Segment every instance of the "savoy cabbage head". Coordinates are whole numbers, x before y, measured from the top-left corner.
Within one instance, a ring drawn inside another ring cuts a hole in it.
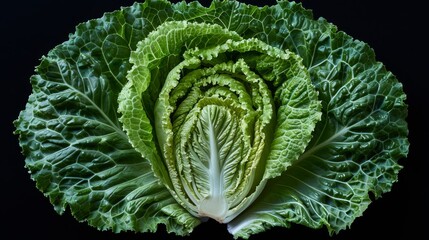
[[[375,57],[371,48],[365,43],[355,40],[323,19],[314,20],[311,13],[295,2],[280,1],[275,5],[262,8],[234,1],[215,1],[207,8],[197,2],[172,4],[165,0],[153,0],[132,5],[79,25],[67,41],[52,49],[42,60],[31,80],[33,91],[25,108],[14,123],[26,159],[25,164],[40,190],[48,197],[58,213],[63,213],[68,205],[76,218],[100,229],[110,229],[116,232],[128,230],[139,232],[156,231],[159,224],[165,224],[167,231],[182,235],[189,235],[194,228],[208,218],[227,224],[229,232],[235,237],[245,238],[275,226],[289,227],[292,222],[314,228],[326,227],[331,234],[348,227],[369,206],[371,194],[377,198],[391,189],[401,168],[397,161],[408,154],[406,97],[398,80]]]

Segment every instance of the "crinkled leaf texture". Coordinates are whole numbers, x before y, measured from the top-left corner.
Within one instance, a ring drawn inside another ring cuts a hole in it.
[[[131,230],[139,232],[156,231],[158,224],[165,224],[167,231],[186,236],[201,222],[200,217],[213,215],[204,203],[235,203],[236,210],[227,209],[220,220],[228,223],[228,230],[236,237],[245,238],[275,226],[289,227],[292,222],[314,228],[326,227],[331,234],[346,229],[370,204],[369,192],[378,197],[390,190],[401,168],[398,163],[408,152],[405,94],[395,76],[376,60],[373,51],[367,44],[353,39],[323,19],[313,20],[311,12],[292,2],[280,1],[274,6],[260,8],[235,1],[214,1],[207,9],[196,2],[172,4],[163,0],[135,4],[79,25],[69,40],[51,50],[42,60],[31,80],[33,91],[25,108],[14,123],[26,159],[25,163],[40,190],[49,198],[58,213],[63,213],[68,205],[76,218],[100,229]],[[182,32],[162,39],[162,28],[168,28],[167,22],[204,27],[194,29],[190,39],[180,39]],[[220,185],[226,190],[214,200],[208,197]],[[213,170],[212,159],[219,159],[222,169]],[[284,54],[296,60],[281,61],[276,59]],[[284,74],[279,66],[285,67],[284,82],[275,78]],[[251,42],[260,47],[249,48]],[[275,54],[261,53],[262,49]]]

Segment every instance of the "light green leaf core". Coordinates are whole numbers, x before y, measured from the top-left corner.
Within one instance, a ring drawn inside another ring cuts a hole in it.
[[[196,217],[210,217],[221,222],[229,222],[251,204],[261,192],[267,179],[280,175],[304,150],[311,137],[311,133],[320,117],[320,104],[317,100],[317,95],[308,75],[299,58],[295,54],[272,47],[256,39],[241,40],[236,33],[228,31],[215,24],[211,25],[185,22],[168,22],[161,26],[148,37],[161,40],[151,45],[155,41],[145,39],[133,55],[134,65],[128,76],[129,81],[120,95],[120,110],[123,115],[121,119],[133,145],[146,157],[150,160],[154,168],[159,169],[159,177],[170,190],[178,202]],[[138,96],[143,96],[151,81],[164,82],[154,107],[153,113],[145,113],[144,100]],[[198,42],[212,32],[221,33],[229,37],[222,42],[211,45],[206,41],[186,49],[178,48],[171,53],[171,48],[160,49],[159,45],[180,42],[184,47]],[[183,55],[183,61],[172,66],[166,63],[162,70],[168,73],[165,79],[156,79],[159,74],[159,65],[173,54]],[[157,142],[142,141],[141,129],[147,129],[156,133]],[[160,151],[159,156],[151,158],[146,149],[158,144]],[[146,123],[139,128],[129,123],[140,117],[144,118],[139,122]],[[154,115],[154,130],[148,123],[146,115]]]

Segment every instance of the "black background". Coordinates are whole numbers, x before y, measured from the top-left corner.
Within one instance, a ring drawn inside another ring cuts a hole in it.
[[[429,175],[427,150],[428,140],[427,114],[429,93],[426,83],[429,75],[428,54],[428,14],[423,6],[415,1],[402,1],[339,0],[311,1],[303,1],[303,6],[312,10],[316,18],[322,16],[353,37],[368,43],[376,52],[377,59],[385,64],[403,84],[409,106],[409,137],[411,144],[409,156],[400,162],[404,167],[391,191],[371,204],[361,217],[357,218],[349,230],[342,231],[337,235],[330,237],[325,229],[315,230],[294,224],[290,229],[276,228],[253,236],[249,239],[361,239],[377,237],[384,239],[424,239],[428,237],[426,227],[429,222],[428,174]],[[12,122],[24,107],[31,90],[29,79],[41,56],[46,54],[50,49],[68,39],[68,34],[74,32],[74,27],[79,23],[91,19],[101,17],[103,13],[115,10],[122,6],[130,6],[134,1],[107,1],[85,0],[65,1],[36,0],[32,1],[9,1],[0,3],[0,59],[1,99],[0,122],[1,131],[0,198],[1,219],[0,230],[0,239],[23,239],[19,237],[38,239],[201,239],[208,238],[232,239],[225,226],[212,221],[199,225],[189,237],[181,238],[166,233],[163,227],[156,233],[136,233],[128,232],[117,234],[108,231],[102,232],[75,220],[68,211],[62,216],[57,214],[47,199],[36,188],[24,166],[24,157],[21,155],[16,136],[12,134],[13,128]],[[256,5],[267,4],[274,4],[275,0],[265,1],[244,1]]]

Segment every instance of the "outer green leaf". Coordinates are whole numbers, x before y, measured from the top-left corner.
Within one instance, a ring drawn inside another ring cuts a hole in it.
[[[150,163],[131,147],[118,119],[117,102],[118,94],[126,80],[125,75],[130,65],[128,61],[132,46],[136,45],[135,39],[152,29],[152,25],[140,25],[143,18],[154,18],[159,13],[140,4],[131,8],[106,15],[102,18],[80,25],[68,41],[52,50],[47,57],[43,58],[36,75],[32,77],[33,92],[26,107],[15,123],[23,151],[26,156],[26,165],[40,190],[49,197],[57,212],[63,213],[68,205],[76,218],[100,229],[111,229],[115,231],[131,230],[144,232],[156,230],[159,223],[165,224],[168,231],[183,235],[187,234],[200,222],[175,202],[171,195],[153,174]],[[152,3],[156,6],[168,4]],[[144,17],[138,15],[139,9]]]
[[[268,16],[264,18],[265,26],[275,26],[282,21],[281,30],[268,40],[273,44],[298,52],[308,67],[313,83],[319,91],[319,98],[323,104],[322,118],[306,151],[281,177],[269,181],[265,191],[249,209],[228,225],[230,230],[235,236],[245,237],[273,226],[288,226],[292,223],[299,223],[315,228],[325,225],[331,233],[344,229],[365,210],[370,202],[369,192],[373,192],[377,198],[383,193],[389,191],[401,167],[397,161],[406,156],[408,151],[405,97],[401,85],[391,73],[375,60],[374,53],[366,44],[354,40],[323,20],[314,21],[309,13],[293,3],[281,2],[276,7],[265,9]],[[274,31],[268,28],[264,34],[270,34]]]

